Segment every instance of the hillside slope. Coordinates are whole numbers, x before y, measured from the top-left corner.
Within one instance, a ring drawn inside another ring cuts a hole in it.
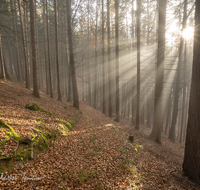
[[[182,189],[200,189],[200,188],[182,176],[181,167],[183,160],[184,149],[181,144],[169,142],[165,135],[162,135],[162,145],[157,144],[148,139],[150,131],[142,126],[139,132],[133,130],[133,126],[130,126],[129,121],[124,119],[118,124],[97,110],[93,109],[84,102],[80,102],[80,110],[76,110],[70,103],[58,101],[50,98],[42,92],[40,99],[32,97],[32,91],[7,81],[0,83],[0,119],[9,124],[20,137],[25,137],[32,138],[35,134],[35,139],[41,139],[46,137],[43,133],[39,133],[36,129],[43,131],[49,128],[49,132],[57,132],[56,138],[48,138],[49,144],[47,148],[38,152],[36,150],[36,144],[34,147],[34,160],[25,159],[17,160],[12,159],[0,160],[0,163],[3,173],[0,177],[0,189],[89,189]],[[0,147],[0,158],[12,156],[17,145],[17,141],[5,127],[0,127],[0,143],[5,140],[6,136],[10,136],[10,140]],[[35,102],[48,112],[33,111],[26,109],[25,105],[31,102]],[[62,133],[62,126],[67,122],[74,126],[71,132],[69,129],[66,133]],[[134,134],[134,143],[128,142],[128,137],[131,130]]]

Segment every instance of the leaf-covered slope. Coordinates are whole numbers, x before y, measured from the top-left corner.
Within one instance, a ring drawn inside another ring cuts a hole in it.
[[[133,125],[131,128],[127,120],[122,120],[121,124],[114,122],[105,115],[80,101],[81,112],[73,108],[71,104],[64,102],[60,102],[55,99],[50,99],[47,95],[43,94],[41,99],[34,98],[31,94],[32,92],[16,85],[7,82],[0,85],[0,118],[14,128],[18,135],[26,137],[29,133],[33,133],[30,128],[44,129],[44,125],[55,130],[66,121],[74,121],[71,123],[76,123],[75,128],[60,139],[55,141],[54,145],[44,151],[32,160],[28,160],[23,163],[23,168],[15,167],[3,176],[16,175],[16,179],[22,179],[22,172],[28,180],[24,180],[4,181],[0,179],[0,187],[4,189],[12,189],[13,187],[23,189],[168,189],[200,189],[181,175],[181,168],[183,153],[183,148],[178,144],[171,144],[163,134],[163,145],[159,145],[149,140],[148,135],[150,131],[142,127],[140,132],[134,132],[134,144],[128,141],[129,131],[133,131]],[[54,119],[49,113],[27,110],[24,106],[30,102],[36,102],[44,109],[55,113],[57,115]],[[7,152],[16,146],[12,137],[9,142],[5,144]]]

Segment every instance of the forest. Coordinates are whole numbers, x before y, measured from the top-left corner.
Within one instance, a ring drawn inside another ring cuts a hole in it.
[[[0,189],[66,189],[200,189],[200,84],[200,1],[195,0],[67,0],[0,0],[0,177]]]

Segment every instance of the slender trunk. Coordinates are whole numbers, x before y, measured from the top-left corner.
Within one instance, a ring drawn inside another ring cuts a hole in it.
[[[149,33],[150,27],[150,21],[149,8],[149,0],[147,0],[147,17],[148,21],[147,32],[147,45],[149,45],[149,35],[150,31]]]
[[[88,102],[90,106],[91,104],[91,75],[90,68],[91,70],[90,65],[90,0],[88,0]]]
[[[2,44],[1,33],[0,35],[0,55],[1,69],[2,73],[1,71],[2,75],[3,76],[0,76],[2,78],[5,80],[6,80],[5,68],[3,56],[3,49]]]
[[[36,56],[35,38],[35,27],[34,10],[34,4],[33,0],[30,0],[30,18],[31,32],[31,36],[32,52],[32,57],[33,73],[33,94],[34,96],[39,98],[40,97],[39,93],[38,76],[38,72]]]
[[[21,25],[22,38],[23,44],[24,57],[25,67],[25,72],[26,78],[25,76],[26,80],[26,88],[29,89],[30,89],[30,77],[28,71],[28,66],[27,62],[26,49],[25,37],[24,32],[23,21],[22,16],[21,5],[20,0],[18,0],[19,13]]]
[[[166,0],[159,0],[159,17],[158,36],[158,42],[157,59],[156,78],[155,90],[154,109],[154,118],[153,127],[152,131],[150,135],[150,138],[158,143],[161,143],[161,128],[163,112],[162,107],[163,86],[164,70],[164,64],[165,44],[165,34],[166,14]]]
[[[22,82],[21,73],[21,66],[19,58],[19,54],[18,39],[17,30],[16,21],[16,17],[15,13],[16,11],[15,0],[10,0],[12,12],[13,25],[15,34],[15,44],[16,48],[17,60],[17,69],[18,73],[17,74],[19,83],[20,82]]]
[[[73,49],[72,34],[72,29],[71,24],[72,26],[71,19],[71,6],[69,0],[67,0],[67,12],[68,34],[69,46],[70,60],[71,72],[72,76],[73,92],[73,106],[78,109],[79,109],[79,103],[78,92],[76,78],[75,68],[74,57]]]
[[[27,64],[27,68],[28,72],[27,70],[28,73],[29,85],[31,85],[31,81],[30,66],[30,57],[29,46],[28,42],[29,40],[27,32],[28,30],[28,6],[26,3],[24,6],[25,13],[24,11],[24,18],[25,30],[25,34],[26,50]]]
[[[47,0],[46,1],[46,22],[47,26],[46,24],[47,28],[47,43],[48,55],[48,59],[49,73],[49,79],[50,93],[50,97],[53,98],[53,92],[52,85],[52,81],[51,66],[50,52],[50,48],[49,33],[48,18],[48,11]]]
[[[111,75],[112,70],[111,69],[111,52],[110,37],[110,3],[109,1],[111,0],[107,0],[107,32],[108,48],[108,77],[109,93],[109,117],[112,118],[112,84],[111,80],[113,79],[111,79],[112,73]]]
[[[55,38],[56,54],[56,59],[57,75],[57,83],[58,99],[60,101],[62,101],[61,89],[60,84],[60,74],[59,65],[59,61],[58,46],[58,34],[57,19],[57,9],[56,0],[54,0],[54,6],[55,22]]]
[[[135,94],[134,89],[135,89],[134,74],[135,70],[134,63],[135,60],[133,55],[134,47],[134,39],[135,35],[134,24],[134,4],[135,0],[132,0],[132,16],[131,14],[132,18],[132,39],[131,48],[132,64],[132,94],[131,98],[132,102],[132,123],[133,125],[135,121],[134,117],[135,113],[135,106],[134,101],[135,103],[134,92]]]
[[[137,0],[137,104],[136,121],[136,130],[139,130],[140,112],[140,25],[141,9],[141,1],[139,0]]]
[[[98,17],[98,8],[97,10],[98,4],[98,0],[97,0],[96,13],[96,19],[95,34],[95,73],[94,71],[95,75],[95,80],[94,85],[95,83],[94,88],[94,107],[96,110],[97,106],[97,31]]]
[[[182,113],[181,128],[180,134],[180,138],[179,142],[182,143],[183,129],[184,122],[185,110],[185,105],[186,89],[186,78],[185,80],[186,72],[186,66],[187,50],[187,44],[185,40],[185,50],[184,55],[183,70],[184,73],[183,74],[184,79],[183,77],[183,101],[182,106],[183,108]],[[185,0],[184,13],[185,23],[187,20],[187,0]],[[185,24],[186,26],[186,23]]]
[[[104,0],[102,0],[102,62],[103,78],[103,111],[102,111],[105,115],[106,111],[106,91],[105,84],[106,86],[105,81],[105,61],[104,50],[105,52],[104,47]]]
[[[10,42],[8,42],[9,53],[11,58],[11,68],[12,66],[11,70],[12,68],[12,73],[10,74],[15,74],[13,73],[17,74],[17,70],[14,63],[13,52],[11,51]],[[14,66],[14,70],[13,72],[13,68]]]
[[[167,114],[165,128],[165,134],[167,134],[168,126],[171,120],[171,116],[170,118],[171,112],[171,91],[170,93],[167,104],[168,109]]]
[[[46,93],[49,94],[50,94],[49,83],[48,63],[48,50],[47,45],[48,47],[47,43],[48,39],[47,41],[47,36],[46,23],[47,25],[46,19],[46,17],[45,13],[46,15],[45,8],[46,10],[45,5],[45,0],[43,0],[43,19],[44,35],[44,45],[45,51],[44,49],[45,57],[45,64],[46,80]]]
[[[119,95],[119,0],[115,0],[115,33],[116,49],[116,121],[119,122],[120,118],[119,112],[120,110],[119,106],[120,102]]]

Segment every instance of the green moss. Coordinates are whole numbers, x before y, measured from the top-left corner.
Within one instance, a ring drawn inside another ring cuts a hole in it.
[[[4,157],[0,159],[2,160],[8,160],[12,158],[10,155],[9,157]]]
[[[40,137],[38,143],[40,145],[44,147],[44,149],[47,149],[48,147],[48,143],[47,142],[49,141],[45,142],[47,141],[43,139],[45,138]]]
[[[8,142],[10,138],[8,137],[10,136],[6,136],[6,138],[2,141],[0,142],[0,146],[2,146],[7,142]]]
[[[41,125],[45,125],[46,124],[42,121],[36,121],[37,124]]]
[[[15,154],[15,156],[16,160],[20,160],[21,158],[26,161],[27,157],[26,159],[25,151],[22,149],[18,149],[17,154]]]
[[[29,108],[33,106],[36,105],[36,106],[33,111],[41,111],[42,109],[36,102],[32,102],[28,104],[24,107]]]
[[[55,113],[49,111],[42,108],[35,102],[32,102],[28,104],[24,107],[28,108],[33,106],[36,105],[36,109],[35,107],[34,111],[38,111],[47,113],[54,118],[55,117]]]
[[[7,171],[10,172],[11,170],[12,165],[11,164],[9,161],[6,165],[7,167]]]
[[[14,139],[18,141],[20,140],[20,138],[15,132],[13,128],[6,123],[1,120],[0,121],[0,127],[2,125],[3,126],[10,129],[11,134]]]
[[[37,149],[37,153],[39,153],[39,154],[43,152],[45,149],[44,147],[38,144],[34,147]]]
[[[66,108],[68,107],[64,106],[65,109],[68,109]]]
[[[0,168],[0,173],[3,173],[3,169],[1,165]]]
[[[28,158],[30,161],[31,157],[31,152],[28,152]]]
[[[82,115],[84,113],[79,109],[79,111]]]
[[[68,128],[69,132],[70,131],[73,129],[74,125],[75,124],[70,121],[62,120],[59,120],[63,122],[64,126]]]
[[[32,140],[35,141],[36,135],[32,134],[31,133]]]
[[[65,125],[61,125],[60,127],[61,133],[64,135],[68,135],[66,134],[70,131],[69,130]]]
[[[39,129],[35,128],[35,130],[43,137],[40,137],[39,141],[42,145],[46,147],[46,145],[47,147],[49,143],[46,137],[46,133],[45,133]],[[40,141],[40,139],[41,139],[41,140]]]

